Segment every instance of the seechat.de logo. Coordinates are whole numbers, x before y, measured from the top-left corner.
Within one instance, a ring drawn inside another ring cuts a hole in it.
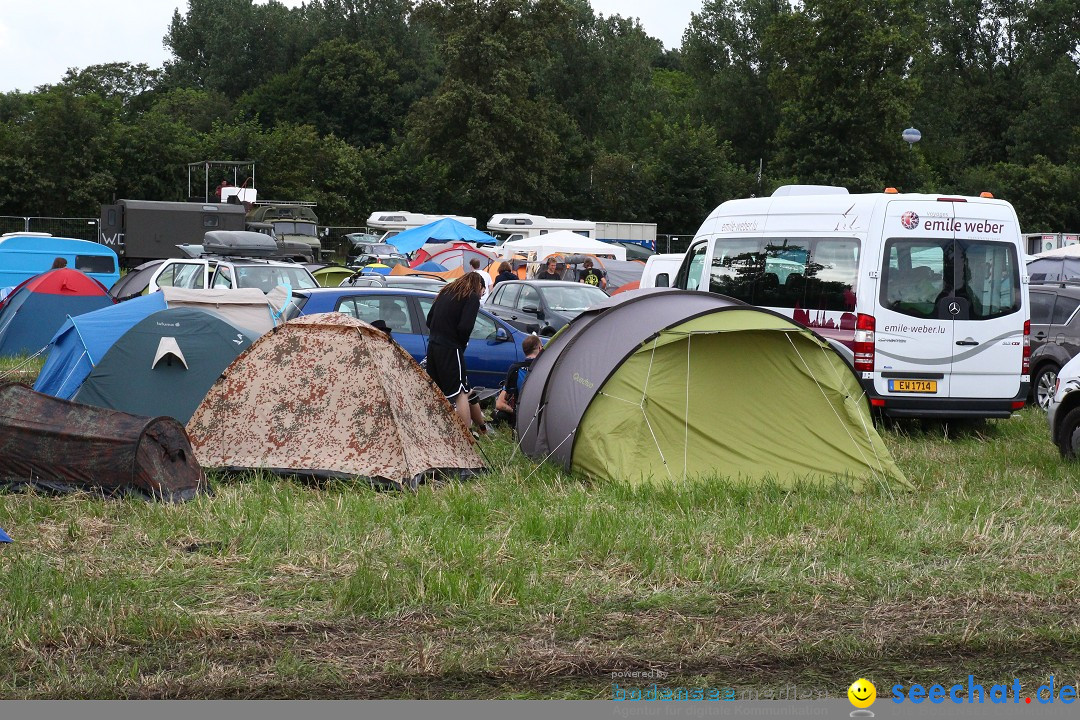
[[[900,219],[902,224],[905,229],[912,230],[916,229],[919,224],[919,217],[914,211],[908,211],[903,213]]]
[[[852,717],[874,717],[874,713],[867,709],[876,701],[876,687],[869,681],[864,678],[858,678],[848,689],[848,695],[850,703],[857,709],[849,714]]]

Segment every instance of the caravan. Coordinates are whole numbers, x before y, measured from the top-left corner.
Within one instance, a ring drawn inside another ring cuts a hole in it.
[[[678,287],[715,292],[781,312],[826,337],[842,342],[854,351],[854,366],[873,405],[890,416],[1005,417],[1023,406],[1029,390],[1029,299],[1019,224],[1011,204],[988,196],[964,197],[898,193],[891,188],[880,194],[849,195],[845,188],[816,186],[783,186],[770,197],[733,200],[720,205],[703,223],[685,256],[674,284]]]
[[[562,231],[569,231],[587,238],[594,238],[596,223],[590,221],[550,218],[542,216],[519,213],[502,213],[493,215],[487,224],[487,228],[498,240],[500,245],[505,242],[521,240]]]
[[[472,217],[449,215],[415,213],[403,211],[376,211],[371,214],[367,221],[368,229],[380,231],[379,241],[385,243],[389,238],[407,230],[423,226],[444,218],[451,218],[472,228],[476,228],[476,219]]]

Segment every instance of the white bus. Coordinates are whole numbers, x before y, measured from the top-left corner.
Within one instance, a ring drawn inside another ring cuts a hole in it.
[[[888,415],[930,417],[1006,417],[1023,406],[1029,390],[1029,300],[1021,234],[1013,206],[990,196],[960,197],[929,194],[900,194],[891,188],[882,193],[851,195],[845,188],[816,186],[783,186],[770,197],[725,201],[704,222],[684,257],[674,283],[676,287],[712,291],[780,312],[828,337],[842,342],[854,351],[854,367],[873,406]]]
[[[567,219],[549,218],[542,216],[519,213],[500,213],[492,216],[487,225],[487,230],[496,237],[500,245],[504,242],[525,239],[560,231],[570,231],[588,238],[594,238],[596,222]]]
[[[462,223],[472,228],[476,228],[476,217],[415,213],[403,211],[376,211],[371,214],[366,222],[369,229],[381,231],[380,242],[385,242],[389,238],[403,231],[422,226],[441,219],[450,218]]]

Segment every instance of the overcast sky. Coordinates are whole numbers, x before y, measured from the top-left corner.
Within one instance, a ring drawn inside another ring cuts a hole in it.
[[[19,90],[30,92],[39,85],[59,83],[68,68],[115,62],[145,63],[159,68],[169,56],[161,44],[174,10],[187,11],[187,0],[0,0],[0,92]],[[638,17],[649,34],[660,39],[667,48],[679,46],[691,13],[700,10],[703,0],[592,0],[593,11],[605,15],[617,14]],[[285,0],[285,5],[298,6],[301,0]]]

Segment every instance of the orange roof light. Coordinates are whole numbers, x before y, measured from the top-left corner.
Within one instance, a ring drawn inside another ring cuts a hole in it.
[[[883,190],[885,194],[898,194],[898,190],[894,187],[887,187]]]
[[[990,192],[984,191],[982,192],[981,192],[979,197],[993,199],[994,197],[992,193]]]

